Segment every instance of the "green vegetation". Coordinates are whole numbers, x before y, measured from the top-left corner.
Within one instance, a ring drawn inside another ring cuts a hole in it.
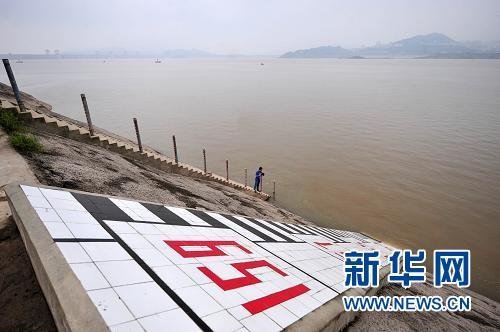
[[[15,132],[20,131],[23,129],[22,123],[19,120],[17,115],[12,112],[8,111],[1,111],[0,114],[0,124],[3,128],[9,135]]]
[[[32,152],[37,153],[42,152],[42,146],[35,135],[26,132],[24,127],[17,114],[13,112],[0,110],[0,126],[9,134],[10,138],[10,142],[13,147],[17,150],[23,152]]]
[[[12,146],[16,149],[20,151],[27,152],[35,152],[37,153],[42,151],[42,146],[34,135],[28,133],[20,132],[16,132],[10,135],[10,141]]]

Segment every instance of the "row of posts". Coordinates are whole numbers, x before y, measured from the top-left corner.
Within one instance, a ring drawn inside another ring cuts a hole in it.
[[[143,153],[143,149],[137,119],[133,117],[133,120],[140,152]],[[175,163],[178,164],[179,162],[177,144],[175,134],[172,137],[174,153]],[[203,168],[204,174],[207,174],[207,166],[206,153],[206,149],[202,149],[203,159]],[[225,160],[226,181],[229,181],[229,160]],[[246,188],[248,185],[248,172],[247,168],[244,168],[245,186]],[[273,191],[272,193],[273,199],[276,199],[276,184],[273,180]],[[261,178],[260,182],[260,186],[259,190],[262,191],[263,189],[263,179]],[[89,128],[91,127],[90,115],[88,118]],[[85,95],[82,93],[82,100],[84,100]],[[84,107],[85,109],[86,101],[85,100]]]
[[[21,112],[25,112],[26,110],[25,106],[21,98],[20,92],[8,59],[2,59],[2,61],[6,71],[18,105]],[[81,98],[90,135],[94,137],[94,130],[86,97],[84,93],[82,93]],[[137,139],[137,143],[139,147],[139,151],[142,153],[144,152],[139,129],[137,118],[133,117],[133,121]],[[179,162],[176,139],[175,135],[172,136],[175,162],[177,165]],[[203,149],[203,168],[204,174],[207,174],[206,149]],[[226,181],[229,181],[229,160],[225,160],[226,176]],[[248,171],[246,167],[244,170],[245,184],[246,188],[248,185]],[[273,181],[273,198],[275,199],[276,195],[275,190],[275,181]],[[263,182],[261,178],[259,190],[263,191]]]
[[[137,119],[133,117],[133,120],[140,152],[143,153],[143,149]],[[172,137],[174,153],[175,163],[178,164],[179,162],[177,144],[175,134]],[[203,168],[204,174],[207,174],[207,166],[206,153],[206,149],[202,149],[203,159]],[[229,181],[229,160],[225,160],[226,181]],[[246,188],[248,185],[248,169],[244,167],[244,176],[245,180],[244,182]],[[273,191],[272,193],[273,199],[276,199],[276,184],[273,180]],[[84,105],[84,109],[86,109],[86,116],[89,109],[86,106],[85,94],[82,94],[82,101],[85,100]],[[260,181],[260,186],[259,190],[262,191],[263,189],[263,177]],[[90,118],[90,114],[87,118],[90,129],[92,125]]]

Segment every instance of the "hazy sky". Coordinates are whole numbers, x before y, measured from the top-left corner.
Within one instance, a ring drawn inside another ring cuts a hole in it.
[[[264,54],[278,54],[290,50],[326,45],[338,45],[350,47],[393,41],[417,34],[440,32],[458,40],[500,40],[500,0],[389,0],[385,1],[281,0],[70,0],[0,0],[0,53],[14,52],[27,52],[42,53],[46,49],[59,49],[63,52],[112,48],[131,50],[158,51],[176,48],[196,48],[219,53]]]

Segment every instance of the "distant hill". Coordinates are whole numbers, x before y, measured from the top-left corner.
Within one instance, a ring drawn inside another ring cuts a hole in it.
[[[353,51],[337,46],[320,46],[322,47],[310,48],[312,49],[299,50],[291,52],[286,53],[280,57],[284,58],[346,58],[350,57],[354,55]]]
[[[362,49],[361,52],[365,55],[371,56],[375,55],[398,56],[417,56],[448,53],[461,53],[470,52],[474,51],[463,44],[452,39],[443,34],[435,33],[425,35],[419,35],[377,47],[370,47]]]
[[[496,58],[496,54],[490,54],[483,49],[470,47],[471,43],[466,44],[461,42],[456,41],[443,34],[437,33],[432,33],[425,35],[419,35],[397,41],[392,43],[356,49],[347,49],[337,46],[324,46],[308,49],[294,51],[283,54],[281,58],[386,58],[423,58],[477,58]]]

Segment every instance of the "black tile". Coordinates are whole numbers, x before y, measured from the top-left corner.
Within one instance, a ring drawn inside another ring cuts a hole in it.
[[[192,209],[188,209],[188,211],[192,213],[196,216],[203,220],[209,224],[213,227],[220,228],[228,228],[228,227],[220,222],[216,219],[207,214],[206,212],[198,210]]]
[[[163,221],[167,224],[171,225],[190,226],[191,226],[188,222],[162,205],[149,203],[141,203],[141,204]]]

